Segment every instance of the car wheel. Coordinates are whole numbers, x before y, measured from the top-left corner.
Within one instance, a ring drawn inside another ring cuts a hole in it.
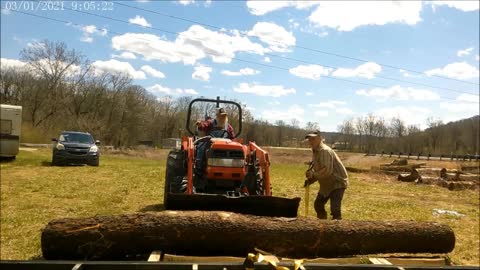
[[[51,165],[54,166],[59,166],[60,165],[58,159],[54,156],[53,155]]]
[[[98,167],[99,165],[99,159],[96,160],[89,164],[92,166],[94,166]]]

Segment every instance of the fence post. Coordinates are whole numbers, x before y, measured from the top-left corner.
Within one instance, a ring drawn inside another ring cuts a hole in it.
[[[384,152],[384,151],[382,151],[381,155],[383,158]]]
[[[407,158],[408,160],[410,158],[411,152],[409,152]]]
[[[453,161],[453,151],[451,154],[451,161]]]
[[[429,153],[427,159],[428,160],[430,160],[431,154],[432,153]]]
[[[391,157],[393,153],[394,152],[390,152],[389,158],[390,157]]]
[[[420,158],[421,153],[418,153],[417,158],[418,161]]]
[[[441,154],[440,157],[440,161],[442,161],[443,154]]]

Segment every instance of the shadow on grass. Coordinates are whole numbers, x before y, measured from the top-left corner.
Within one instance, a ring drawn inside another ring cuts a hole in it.
[[[52,162],[50,161],[42,161],[41,164],[41,166],[48,166],[48,167],[52,166]]]
[[[14,157],[0,157],[0,163],[9,163],[14,161],[17,159]]]
[[[165,210],[165,208],[163,204],[156,204],[152,205],[148,205],[140,209],[139,212],[143,212],[156,211],[161,211]]]

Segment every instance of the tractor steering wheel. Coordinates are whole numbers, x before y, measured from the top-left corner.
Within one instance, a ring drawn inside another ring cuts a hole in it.
[[[220,128],[218,128],[214,129],[216,128],[212,129],[212,130],[209,135],[213,138],[228,138],[228,133],[227,131]],[[217,131],[223,131],[220,136],[217,135],[219,134],[215,132],[219,132]]]

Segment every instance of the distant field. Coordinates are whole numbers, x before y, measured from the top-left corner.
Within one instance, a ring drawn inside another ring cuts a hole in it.
[[[51,150],[41,149],[34,151],[21,151],[15,162],[1,163],[1,240],[0,259],[41,259],[40,240],[40,233],[45,224],[52,219],[67,217],[81,217],[127,213],[162,209],[166,151],[134,151],[112,152],[102,156],[100,167],[79,166],[65,167],[50,167]],[[435,221],[449,224],[455,231],[457,239],[456,248],[448,257],[456,264],[479,265],[479,191],[451,191],[435,186],[417,186],[413,184],[397,182],[390,176],[375,174],[350,174],[350,185],[345,194],[343,205],[344,219],[367,220],[392,220],[396,219],[426,221]],[[301,163],[310,159],[311,152],[303,150],[271,149],[271,172],[274,196],[304,197],[303,183],[306,166]],[[365,157],[361,154],[339,153],[346,165],[359,168],[369,168],[378,164],[390,162],[394,158],[380,157]],[[433,209],[454,210],[466,216],[456,217],[445,215],[437,216],[433,215]],[[428,164],[454,169],[460,166],[457,162],[434,161]],[[310,215],[314,215],[313,202],[317,186],[311,187]],[[303,215],[304,207],[302,202],[299,213]]]

